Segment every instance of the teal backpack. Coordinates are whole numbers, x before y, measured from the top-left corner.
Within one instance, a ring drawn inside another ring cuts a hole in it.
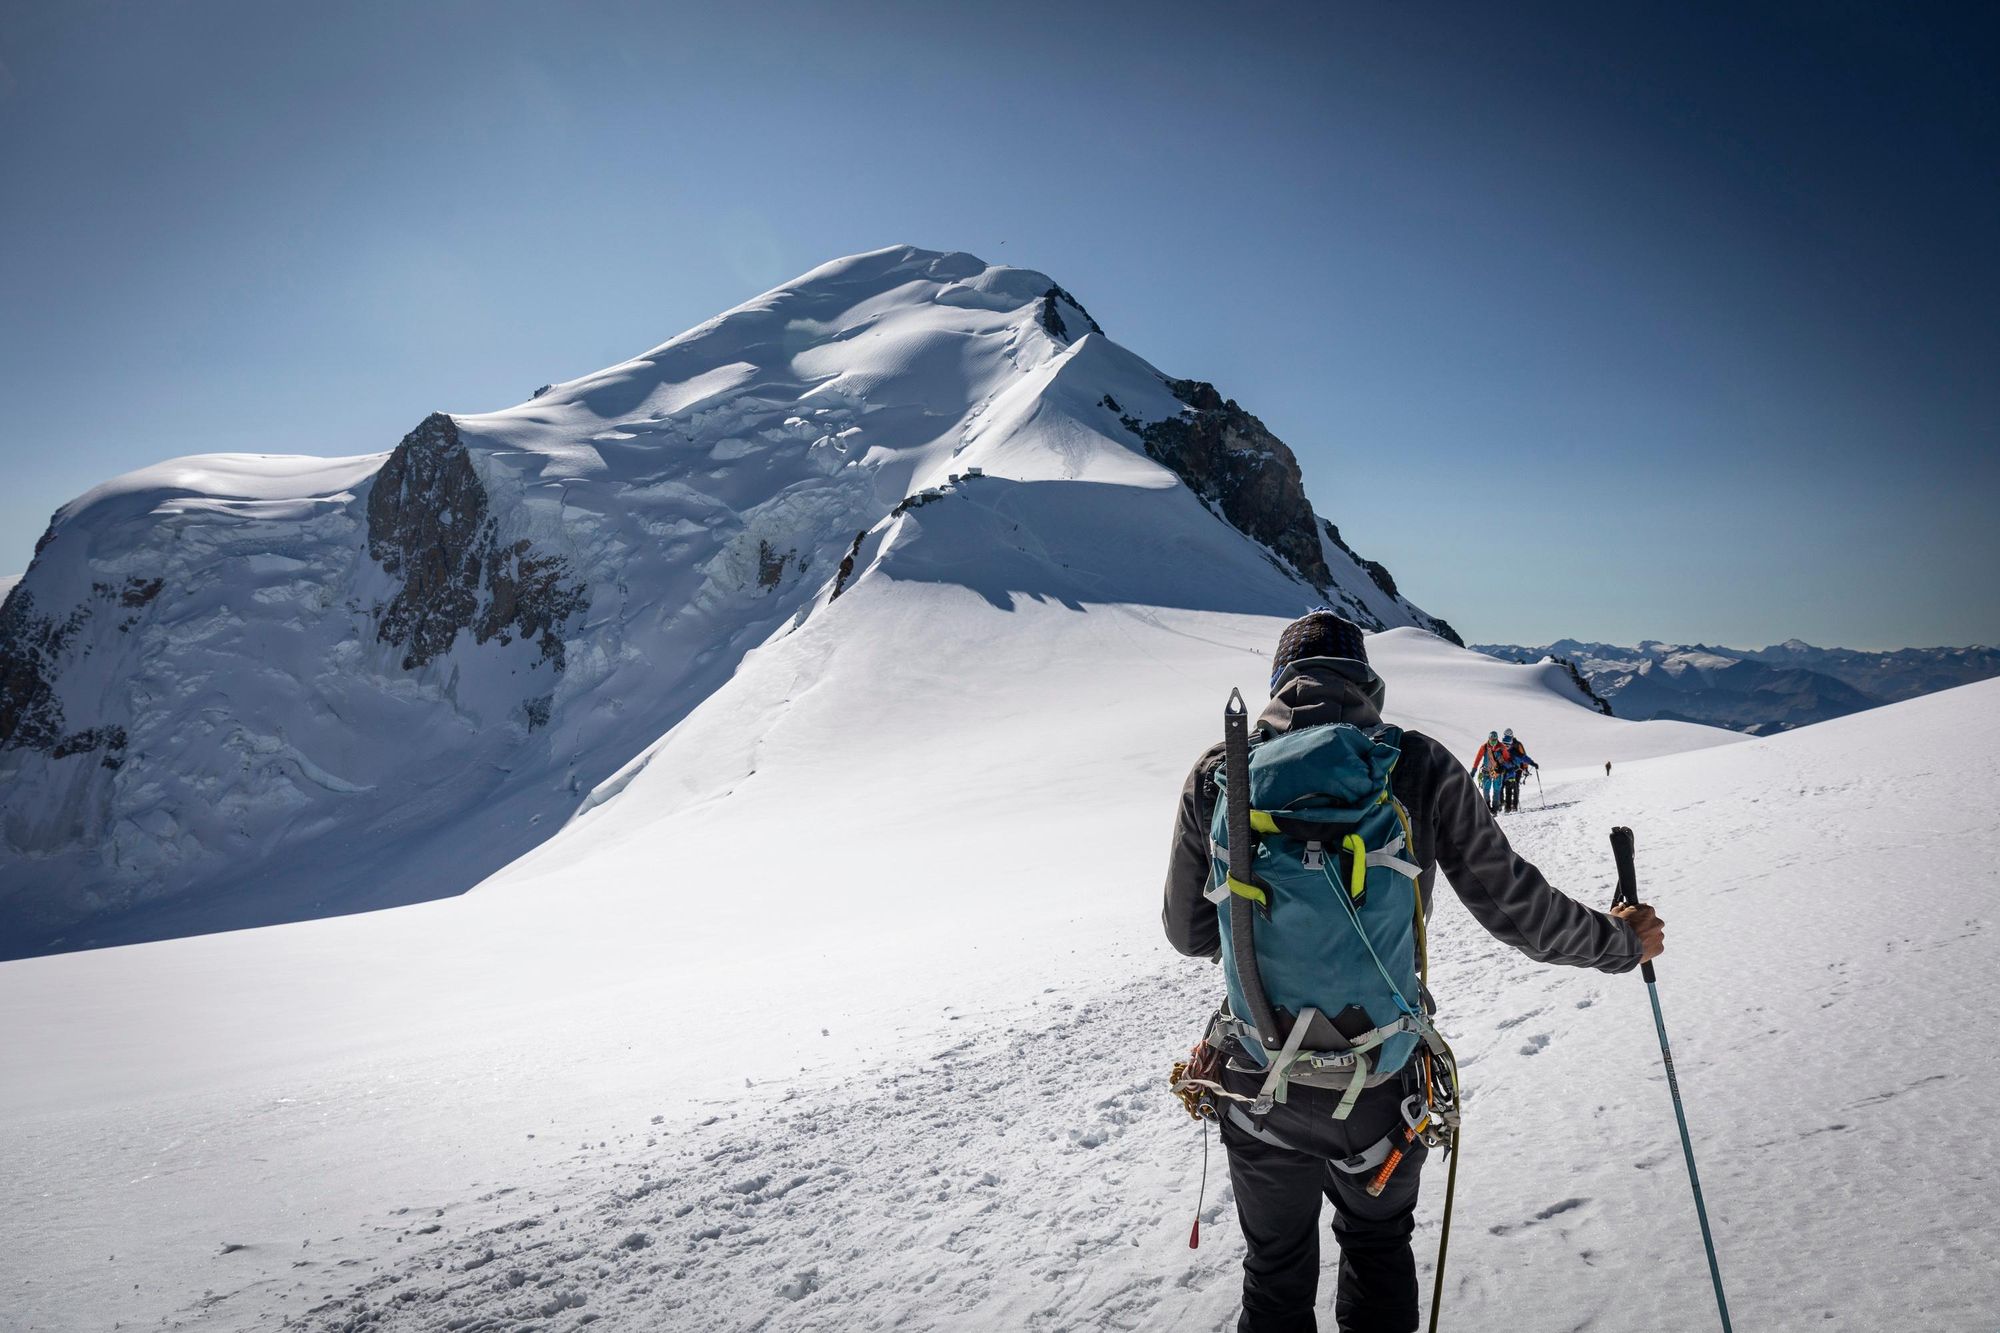
[[[1229,1000],[1225,1025],[1245,1052],[1269,1073],[1253,1115],[1284,1098],[1289,1082],[1346,1089],[1336,1117],[1344,1118],[1363,1088],[1403,1069],[1420,1044],[1433,1039],[1424,985],[1424,921],[1411,822],[1389,785],[1401,751],[1401,730],[1389,725],[1368,732],[1341,722],[1247,740],[1241,711],[1229,719],[1238,756],[1247,748],[1247,801],[1230,790],[1231,771],[1243,761],[1225,762],[1215,775],[1219,796],[1212,822],[1211,901],[1217,903]],[[1247,804],[1249,856],[1231,855],[1231,814],[1242,822]]]

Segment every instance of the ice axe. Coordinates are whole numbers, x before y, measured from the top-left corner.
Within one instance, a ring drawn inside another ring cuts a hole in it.
[[[1710,1273],[1724,1333],[1733,1333],[1703,1195],[1699,1180],[1686,1117],[1661,1009],[1653,964],[1647,960],[1641,969],[1650,1000],[1669,1088],[1678,1126]],[[1612,828],[1610,836],[1618,877],[1613,906],[1639,904],[1634,859],[1634,837],[1631,828],[1621,826]]]

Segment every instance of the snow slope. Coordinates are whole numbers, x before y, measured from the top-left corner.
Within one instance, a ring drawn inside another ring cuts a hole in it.
[[[901,1039],[882,1048],[849,1024],[885,1015],[824,1002],[833,1052],[781,1038],[782,1080],[692,1096],[708,1075],[757,1065],[745,1048],[711,1044],[691,1070],[661,1051],[617,1073],[627,1095],[601,1101],[545,1085],[575,1070],[519,1042],[513,1060],[486,1066],[350,1058],[347,1081],[290,1084],[297,1101],[249,1099],[222,1136],[160,1102],[78,1131],[76,1156],[45,1165],[64,1202],[17,1220],[6,1252],[29,1261],[24,1327],[95,1327],[113,1317],[165,1317],[169,1327],[249,1327],[286,1315],[307,1329],[579,1326],[822,1329],[1227,1327],[1239,1254],[1224,1176],[1211,1177],[1202,1250],[1185,1249],[1201,1149],[1159,1080],[1215,992],[1212,970],[1153,945],[1151,878],[1121,890],[1119,929],[1071,933],[1085,960],[991,957],[1006,938],[960,932],[949,981],[907,973],[908,954],[888,946],[869,981],[921,982],[938,1012],[889,1019]],[[1995,1012],[1965,984],[1985,955],[2000,780],[2000,686],[1979,685],[1783,737],[1571,775],[1509,827],[1529,856],[1585,898],[1607,899],[1609,825],[1638,828],[1642,886],[1671,923],[1660,983],[1739,1327],[1985,1329],[2000,1285],[1991,1138],[1959,1129],[1990,1093],[1990,1063],[1957,1055],[1991,1045]],[[1485,936],[1445,897],[1433,966],[1471,1092],[1446,1309],[1448,1328],[1676,1329],[1709,1325],[1708,1288],[1639,979],[1535,967]],[[390,1160],[341,1165],[394,1189],[341,1216],[353,1187],[299,1173],[343,1136],[375,1141]],[[458,1182],[396,1166],[411,1132],[458,1148]],[[1921,847],[1928,880],[1856,874],[1901,847]],[[477,896],[363,921],[491,910],[509,897]],[[48,974],[116,954],[10,964],[7,1001],[19,1003],[21,968]],[[151,1192],[177,1195],[183,1211],[155,1219],[119,1214]],[[512,1124],[512,1141],[475,1164],[461,1139]],[[1419,1255],[1436,1240],[1436,1178],[1420,1214]],[[231,938],[242,943],[344,928],[343,920]],[[1858,748],[1883,758],[1864,784],[1841,763]],[[1859,1031],[1889,1031],[1901,1042],[1888,1058]],[[601,1022],[631,1018],[625,1005],[595,1005]]]
[[[1044,1019],[1102,1013],[1121,1048],[1090,1076],[1126,1089],[1128,1123],[1162,1134],[1173,1126],[1150,1087],[1159,1055],[1182,1043],[1211,981],[1201,968],[1162,958],[1154,919],[1165,822],[1187,762],[1211,738],[1228,686],[1261,680],[1281,618],[1199,609],[1211,594],[1290,596],[1281,576],[1198,509],[1183,530],[1116,526],[1139,502],[1118,484],[1052,489],[992,478],[890,524],[849,593],[748,658],[736,676],[542,849],[467,896],[389,912],[0,964],[5,1133],[32,1149],[0,1166],[11,1194],[39,1201],[6,1225],[28,1327],[67,1328],[126,1318],[249,1327],[396,1269],[395,1249],[461,1241],[477,1218],[515,1226],[527,1195],[548,1203],[547,1236],[594,1224],[591,1200],[639,1187],[607,1164],[644,1149],[663,1163],[818,1098],[887,1098],[863,1118],[827,1112],[826,1206],[897,1212],[892,1196],[949,1158],[967,1115],[986,1125],[1003,1100],[962,1107],[947,1095],[956,1063],[1028,1038]],[[1373,639],[1397,704],[1463,750],[1484,726],[1507,723],[1534,737],[1551,766],[1731,740],[1708,729],[1614,722],[1545,692],[1538,670],[1498,664],[1406,629]],[[720,1157],[743,1166],[725,1182],[688,1167],[688,1193],[645,1206],[629,1229],[586,1246],[638,1274],[668,1252],[628,1237],[708,1251],[733,1273],[738,1222],[716,1210],[778,1203],[785,1180],[757,1164],[770,1145],[759,1130]],[[1041,1155],[1111,1142],[1097,1103],[1060,1090],[1019,1132],[1021,1159],[964,1163],[967,1188],[1032,1190]],[[765,1273],[754,1265],[742,1279],[703,1276],[701,1327],[770,1313]],[[1158,583],[1159,545],[1214,541],[1213,582]],[[1178,1214],[1179,1145],[1156,1163],[1147,1214]],[[939,576],[967,543],[994,573],[977,587]],[[1021,522],[1031,507],[1082,496],[1076,522]],[[953,1299],[973,1303],[1019,1279],[994,1270]],[[442,1320],[488,1300],[480,1289],[422,1309]],[[570,1297],[493,1272],[494,1291]],[[611,1287],[587,1286],[588,1313],[613,1314]],[[1104,1198],[1097,1235],[1124,1228],[1116,1198]],[[633,1327],[661,1327],[658,1305],[632,1304]],[[942,1137],[907,1139],[912,1116]]]
[[[461,891],[538,844],[601,783],[730,678],[747,651],[821,612],[935,502],[969,509],[958,547],[905,558],[907,576],[995,590],[1015,570],[1037,570],[1016,593],[1042,596],[1056,573],[1084,597],[1102,544],[1130,540],[1153,562],[1129,597],[1153,605],[1274,613],[1330,598],[1374,627],[1434,623],[1336,540],[1307,506],[1290,450],[1209,386],[1170,380],[1113,342],[1046,275],[900,246],[826,264],[623,364],[552,387],[497,414],[427,417],[394,451],[332,461],[249,454],[176,460],[108,483],[59,512],[0,619],[0,951],[16,953],[138,940],[402,903]]]

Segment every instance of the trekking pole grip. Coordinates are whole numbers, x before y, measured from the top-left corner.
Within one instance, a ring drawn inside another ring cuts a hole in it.
[[[1617,871],[1617,885],[1612,906],[1639,904],[1634,856],[1634,836],[1630,827],[1618,826],[1611,829],[1610,838]],[[1656,979],[1653,964],[1649,961],[1642,964],[1642,977],[1650,984]]]

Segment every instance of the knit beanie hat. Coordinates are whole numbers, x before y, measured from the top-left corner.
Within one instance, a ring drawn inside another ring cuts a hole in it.
[[[1368,660],[1363,634],[1360,628],[1328,607],[1316,607],[1287,627],[1281,636],[1273,660],[1271,688],[1275,689],[1279,679],[1289,665],[1302,660],[1326,657],[1348,659],[1364,663]]]

